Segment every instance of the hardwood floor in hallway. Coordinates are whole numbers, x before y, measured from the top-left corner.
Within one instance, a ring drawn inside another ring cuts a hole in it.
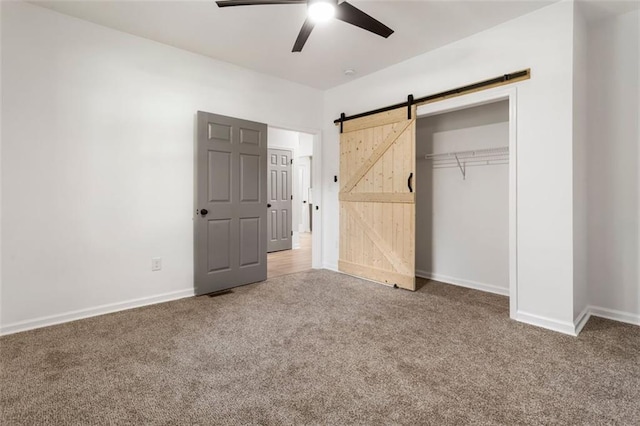
[[[271,278],[312,269],[312,253],[311,249],[312,233],[299,233],[300,243],[300,248],[293,250],[286,250],[267,254],[267,260],[268,278]]]

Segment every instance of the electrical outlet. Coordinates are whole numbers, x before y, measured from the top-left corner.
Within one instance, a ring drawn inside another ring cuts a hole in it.
[[[162,268],[162,259],[159,257],[155,257],[157,258],[152,258],[151,270],[154,271],[160,271]]]

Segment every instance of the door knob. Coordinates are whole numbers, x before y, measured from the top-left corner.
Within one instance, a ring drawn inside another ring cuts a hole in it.
[[[201,209],[200,212],[201,216],[203,216],[203,217],[207,215],[208,214],[208,210],[206,209]]]
[[[267,206],[269,209],[272,205],[271,204],[267,204]]]

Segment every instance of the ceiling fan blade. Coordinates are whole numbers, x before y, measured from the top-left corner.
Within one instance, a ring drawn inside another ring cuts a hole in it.
[[[293,4],[305,4],[308,2],[305,0],[220,0],[215,3],[220,7],[240,6],[263,5]]]
[[[314,23],[308,18],[307,18],[304,23],[300,31],[293,47],[292,52],[301,52],[303,47],[310,35],[310,34],[314,27]]]
[[[388,38],[394,31],[379,21],[373,18],[359,9],[344,1],[337,6],[335,18],[356,26],[386,38]]]

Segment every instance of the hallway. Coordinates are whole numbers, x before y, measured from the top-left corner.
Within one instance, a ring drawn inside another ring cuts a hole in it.
[[[311,249],[312,239],[312,233],[300,233],[300,248],[293,250],[286,250],[267,254],[267,277],[271,278],[294,273],[310,270],[312,267],[312,253]]]

